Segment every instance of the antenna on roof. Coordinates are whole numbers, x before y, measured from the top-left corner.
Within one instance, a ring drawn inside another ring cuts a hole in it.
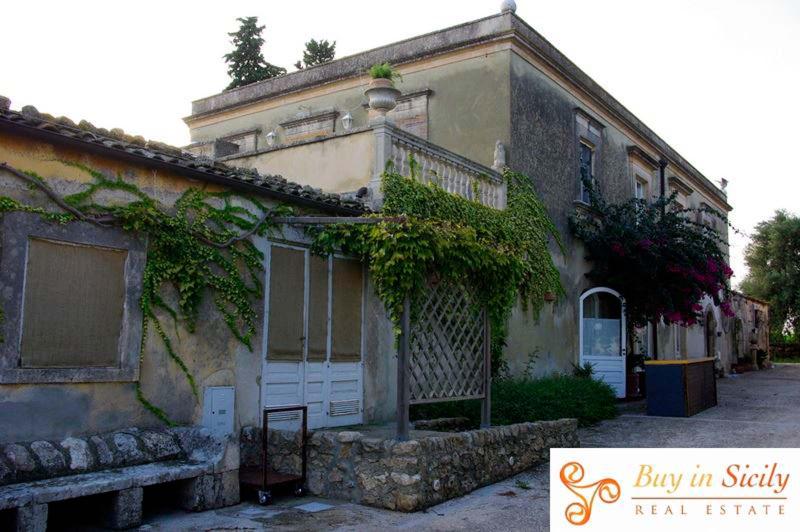
[[[501,3],[501,13],[506,13],[508,12],[513,13],[516,11],[517,5],[516,7],[516,2],[513,0],[503,0]]]

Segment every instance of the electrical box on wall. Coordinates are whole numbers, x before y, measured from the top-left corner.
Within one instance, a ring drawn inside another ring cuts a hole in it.
[[[233,433],[234,427],[234,387],[207,387],[204,393],[203,418],[202,425],[210,430],[217,436],[225,436]]]

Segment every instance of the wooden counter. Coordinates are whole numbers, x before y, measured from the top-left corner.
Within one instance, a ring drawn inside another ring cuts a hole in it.
[[[717,392],[714,365],[714,358],[701,358],[699,359],[667,360],[653,360],[645,362],[647,398],[647,415],[678,417],[688,417],[717,405]]]

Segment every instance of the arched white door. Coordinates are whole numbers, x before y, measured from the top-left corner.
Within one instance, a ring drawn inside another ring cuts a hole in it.
[[[624,299],[615,290],[600,287],[589,290],[580,297],[580,365],[591,364],[594,370],[594,376],[610,385],[615,391],[618,398],[624,398],[626,391],[626,331]]]

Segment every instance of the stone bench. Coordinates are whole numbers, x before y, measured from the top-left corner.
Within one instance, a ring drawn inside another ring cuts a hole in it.
[[[239,465],[238,442],[232,439],[221,440],[212,436],[207,430],[198,428],[176,428],[167,430],[147,430],[131,429],[85,438],[68,438],[60,442],[43,441],[0,445],[0,511],[15,510],[15,527],[21,531],[45,531],[47,526],[48,504],[56,502],[104,494],[109,494],[98,512],[105,526],[121,529],[137,526],[141,522],[144,488],[174,482],[180,506],[189,511],[201,511],[239,503],[238,469]]]

